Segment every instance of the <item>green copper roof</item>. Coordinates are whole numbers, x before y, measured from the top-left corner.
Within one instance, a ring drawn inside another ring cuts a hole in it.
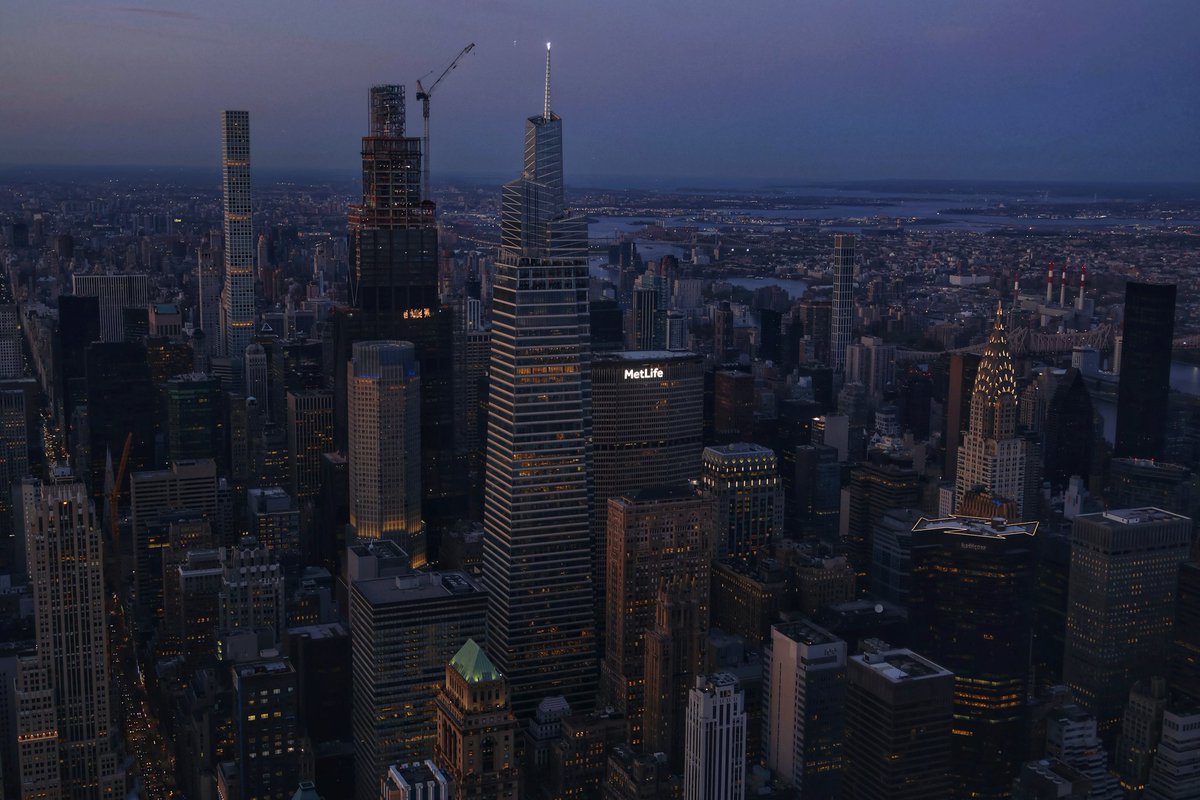
[[[503,677],[486,653],[473,639],[468,639],[451,660],[450,664],[470,683],[477,683],[485,681],[497,680]]]

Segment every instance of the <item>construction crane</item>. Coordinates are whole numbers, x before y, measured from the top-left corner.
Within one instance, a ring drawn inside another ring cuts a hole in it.
[[[423,130],[423,175],[422,200],[430,200],[430,156],[429,152],[430,144],[429,128],[430,122],[430,97],[432,93],[442,81],[457,65],[461,59],[474,49],[475,43],[469,43],[453,60],[427,90],[423,87],[420,80],[416,81],[417,99],[422,102]]]
[[[128,465],[133,439],[133,432],[128,432],[109,496],[110,508],[110,530],[113,540],[114,549],[119,549],[119,504],[121,489]]]

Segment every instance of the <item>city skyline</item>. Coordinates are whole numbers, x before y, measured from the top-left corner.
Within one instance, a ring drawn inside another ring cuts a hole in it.
[[[1191,146],[1200,89],[1190,77],[1200,70],[1200,58],[1184,33],[1200,10],[1177,2],[1130,10],[1119,2],[972,9],[932,0],[900,9],[874,0],[863,0],[800,12],[788,6],[758,7],[730,27],[709,25],[707,14],[672,14],[672,8],[565,9],[539,3],[469,8],[447,3],[421,13],[421,42],[396,54],[392,27],[378,22],[379,8],[280,10],[271,2],[235,11],[213,3],[200,10],[177,3],[109,8],[47,4],[6,10],[0,57],[17,125],[0,133],[0,147],[10,164],[114,164],[204,167],[213,157],[208,121],[219,108],[249,108],[257,119],[254,163],[268,169],[329,168],[353,174],[354,158],[341,144],[360,130],[362,87],[382,81],[432,81],[466,43],[479,43],[432,99],[433,174],[501,176],[516,137],[501,124],[505,109],[535,101],[528,79],[546,38],[560,46],[559,77],[570,89],[557,104],[573,121],[575,179],[620,184],[622,178],[753,182],[852,179],[971,179],[1158,181],[1200,180],[1200,157]],[[618,108],[654,107],[635,122]],[[56,69],[29,71],[53,54]],[[756,132],[755,148],[741,146],[748,129]]]

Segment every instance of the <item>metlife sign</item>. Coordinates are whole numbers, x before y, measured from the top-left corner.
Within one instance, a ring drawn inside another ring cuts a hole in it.
[[[624,380],[660,379],[664,377],[664,372],[662,368],[656,367],[648,367],[639,369],[624,369]]]

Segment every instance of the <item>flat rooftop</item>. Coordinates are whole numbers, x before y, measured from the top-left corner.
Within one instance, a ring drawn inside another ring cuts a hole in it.
[[[852,656],[851,660],[869,669],[894,683],[918,679],[941,676],[953,677],[953,673],[907,649],[898,649],[885,652]]]
[[[1000,517],[984,518],[953,515],[945,518],[932,519],[921,517],[913,528],[913,532],[926,531],[934,531],[991,537],[1003,537],[1017,535],[1035,535],[1039,524],[1037,521],[1023,522],[1012,522]]]
[[[381,605],[418,602],[461,595],[482,595],[483,591],[465,572],[417,572],[398,576],[354,581],[353,589],[372,605]]]
[[[1098,516],[1105,520],[1122,525],[1139,524],[1160,521],[1168,521],[1187,520],[1187,517],[1154,507],[1140,507],[1142,508],[1112,509],[1101,512]],[[1098,515],[1085,515],[1093,518]]]
[[[807,620],[802,620],[793,622],[775,624],[771,628],[778,631],[792,641],[811,646],[841,642],[841,639],[823,628]]]

